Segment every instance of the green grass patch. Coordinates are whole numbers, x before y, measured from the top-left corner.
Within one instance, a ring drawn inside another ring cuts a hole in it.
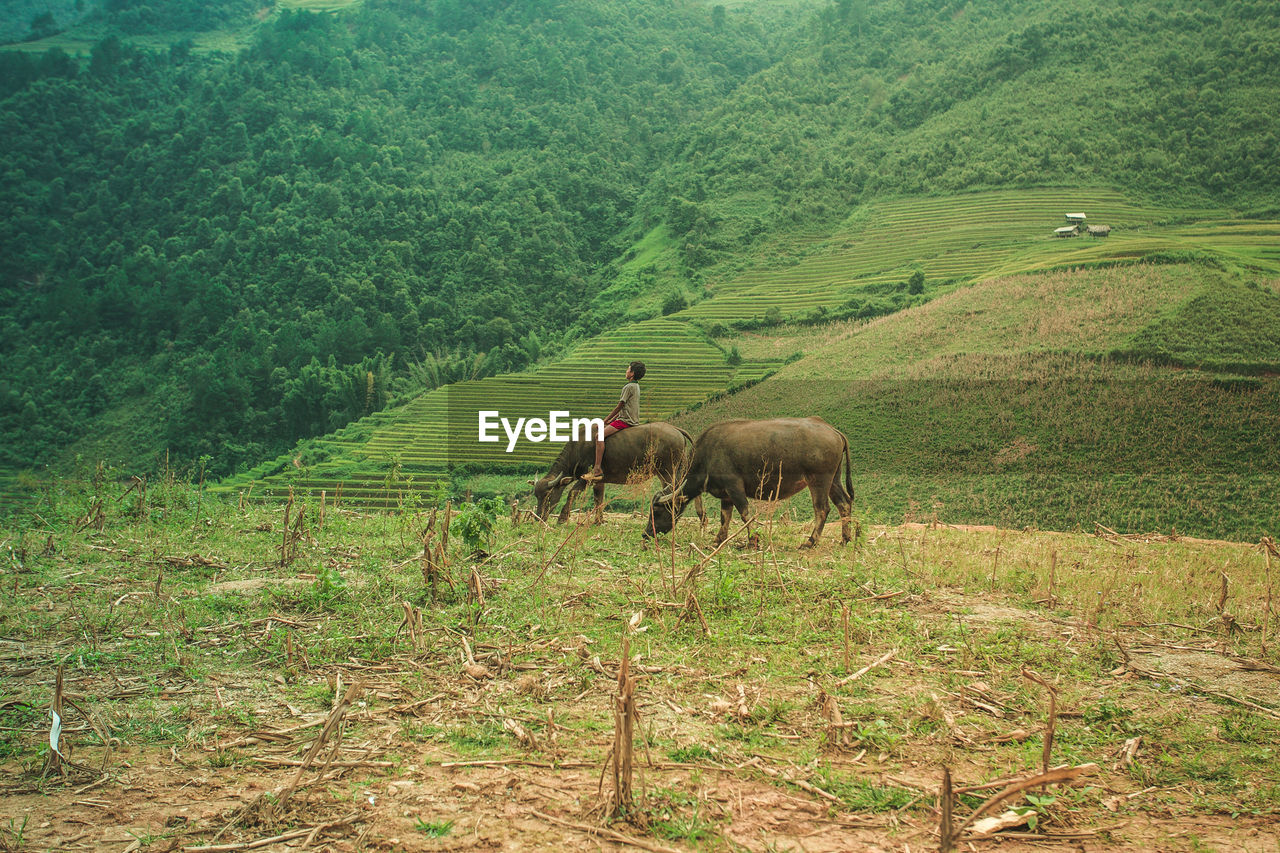
[[[825,768],[813,777],[813,784],[841,799],[845,807],[851,811],[863,813],[877,813],[902,809],[919,800],[918,796],[909,790],[891,785],[881,785],[865,779],[854,778]]]
[[[428,838],[442,838],[451,834],[453,830],[455,822],[454,820],[441,820],[431,821],[421,818],[416,818],[414,824],[414,828]]]

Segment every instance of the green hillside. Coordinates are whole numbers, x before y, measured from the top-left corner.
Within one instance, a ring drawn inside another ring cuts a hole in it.
[[[828,237],[798,248],[792,266],[747,271],[715,287],[703,302],[664,319],[633,324],[581,346],[568,357],[533,371],[449,385],[227,482],[222,487],[271,496],[290,487],[375,505],[398,505],[407,491],[430,491],[447,474],[527,470],[550,459],[554,447],[523,444],[518,455],[475,441],[477,409],[495,409],[514,420],[565,407],[576,415],[603,415],[613,402],[623,366],[634,357],[649,363],[644,413],[655,420],[673,416],[693,432],[721,418],[817,413],[854,435],[866,507],[881,516],[940,501],[959,518],[1067,525],[1089,524],[1074,514],[1089,505],[1118,527],[1156,526],[1164,500],[1186,501],[1192,492],[1153,492],[1146,479],[1120,490],[1102,483],[1171,468],[1232,474],[1254,469],[1271,449],[1267,436],[1232,437],[1233,452],[1213,454],[1186,442],[1190,433],[1219,447],[1271,397],[1234,394],[1245,384],[1204,381],[1204,371],[1271,372],[1280,353],[1280,301],[1261,283],[1280,280],[1273,249],[1280,223],[1209,218],[1216,212],[1135,205],[1116,193],[1043,189],[883,202]],[[1217,496],[1200,515],[1176,515],[1166,526],[1238,533],[1263,523],[1260,503],[1248,504],[1249,518],[1227,518],[1247,508]],[[1108,238],[1053,237],[1068,210],[1113,225]],[[1086,504],[1077,483],[1050,501],[1035,474],[1088,479]],[[1143,433],[1144,419],[1159,416],[1182,443],[1165,444]],[[869,305],[891,315],[870,323],[831,320],[861,314]],[[1218,412],[1208,424],[1183,425],[1193,408]],[[1166,387],[1173,367],[1195,369],[1197,378]],[[994,504],[1013,495],[1036,496],[1031,508]],[[1099,443],[1097,431],[1117,418],[1128,426]],[[920,293],[911,293],[907,279],[913,268],[927,271]],[[1169,411],[1149,411],[1163,393],[1179,403]],[[749,386],[769,373],[765,383],[720,400],[728,388]],[[1098,489],[1114,491],[1116,500],[1098,506]],[[1247,504],[1259,497],[1256,484],[1239,496]],[[718,347],[699,327],[719,329]],[[784,360],[801,351],[805,357],[783,369]],[[726,357],[735,350],[741,362],[735,370]],[[1086,447],[1069,436],[1095,436]],[[970,494],[979,479],[986,498]],[[1072,403],[1085,392],[1089,407]],[[777,322],[760,322],[774,308]]]
[[[744,11],[715,17],[701,4],[679,3],[645,15],[646,3],[596,0],[563,8],[553,3],[367,3],[334,13],[285,11],[262,22],[238,52],[196,52],[185,31],[157,51],[153,34],[118,28],[95,40],[85,60],[63,52],[0,51],[0,122],[6,141],[0,177],[0,356],[11,368],[0,382],[0,465],[70,467],[72,443],[118,427],[121,407],[146,407],[152,428],[105,443],[137,447],[129,465],[171,454],[188,464],[207,454],[212,470],[224,475],[282,451],[440,383],[519,370],[610,327],[602,321],[585,322],[603,270],[619,254],[641,190],[691,118],[719,103],[786,44]],[[177,0],[165,7],[200,14],[199,4]],[[372,372],[376,391],[367,401],[364,379]]]
[[[781,339],[806,344],[805,356],[764,383],[677,420],[692,432],[723,418],[817,414],[841,428],[851,440],[858,505],[873,518],[945,521],[1092,530],[1096,524],[1127,532],[1159,531],[1249,540],[1274,530],[1280,444],[1280,383],[1274,372],[1280,353],[1280,280],[1202,263],[1140,264],[996,277],[886,318],[828,326],[819,337],[795,330]],[[745,353],[776,347],[776,342],[758,337]],[[1222,374],[1223,362],[1251,376]]]
[[[949,196],[966,191],[1042,186],[1118,188],[1127,195],[1195,208],[1210,200],[1245,209],[1273,210],[1280,177],[1273,154],[1280,135],[1273,103],[1280,80],[1280,12],[1268,2],[1079,4],[888,0],[830,4],[816,20],[808,41],[753,78],[693,130],[680,156],[670,159],[651,185],[646,204],[662,212],[686,260],[697,269],[731,260],[746,247],[811,233],[813,223],[839,223],[856,207],[896,196]]]

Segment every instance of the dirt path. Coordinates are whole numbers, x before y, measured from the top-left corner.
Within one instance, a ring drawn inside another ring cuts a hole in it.
[[[488,766],[447,766],[434,755],[407,753],[397,746],[398,768],[387,772],[357,772],[294,800],[286,819],[273,824],[235,817],[264,793],[288,785],[293,771],[211,768],[200,754],[185,765],[157,752],[120,754],[119,770],[108,782],[89,789],[53,786],[44,794],[8,795],[3,810],[19,824],[27,820],[21,844],[0,849],[64,851],[297,850],[319,826],[307,849],[320,851],[537,850],[615,849],[700,850],[698,842],[664,840],[622,820],[606,826],[598,813],[600,769],[571,761],[561,769],[512,762]],[[937,850],[936,827],[894,813],[867,816],[837,810],[820,797],[751,778],[751,770],[646,769],[644,787],[651,798],[668,791],[694,791],[701,815],[726,840],[746,851],[801,850],[809,852]],[[1212,816],[1180,817],[1155,813],[1130,815],[1073,833],[1063,827],[1026,840],[1005,832],[1000,839],[968,841],[958,849],[1128,851],[1276,851],[1280,834],[1274,818]],[[431,838],[427,826],[450,826],[446,835]],[[264,840],[293,833],[291,838],[263,845]]]

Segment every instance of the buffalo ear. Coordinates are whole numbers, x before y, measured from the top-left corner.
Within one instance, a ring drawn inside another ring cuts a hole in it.
[[[527,481],[529,485],[533,486],[536,485],[536,481],[535,481],[531,479]]]

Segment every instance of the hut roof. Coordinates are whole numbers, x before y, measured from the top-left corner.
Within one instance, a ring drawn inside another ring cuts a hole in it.
[[[1073,221],[1082,222],[1087,218],[1085,213],[1067,213],[1065,215],[1066,219]]]

